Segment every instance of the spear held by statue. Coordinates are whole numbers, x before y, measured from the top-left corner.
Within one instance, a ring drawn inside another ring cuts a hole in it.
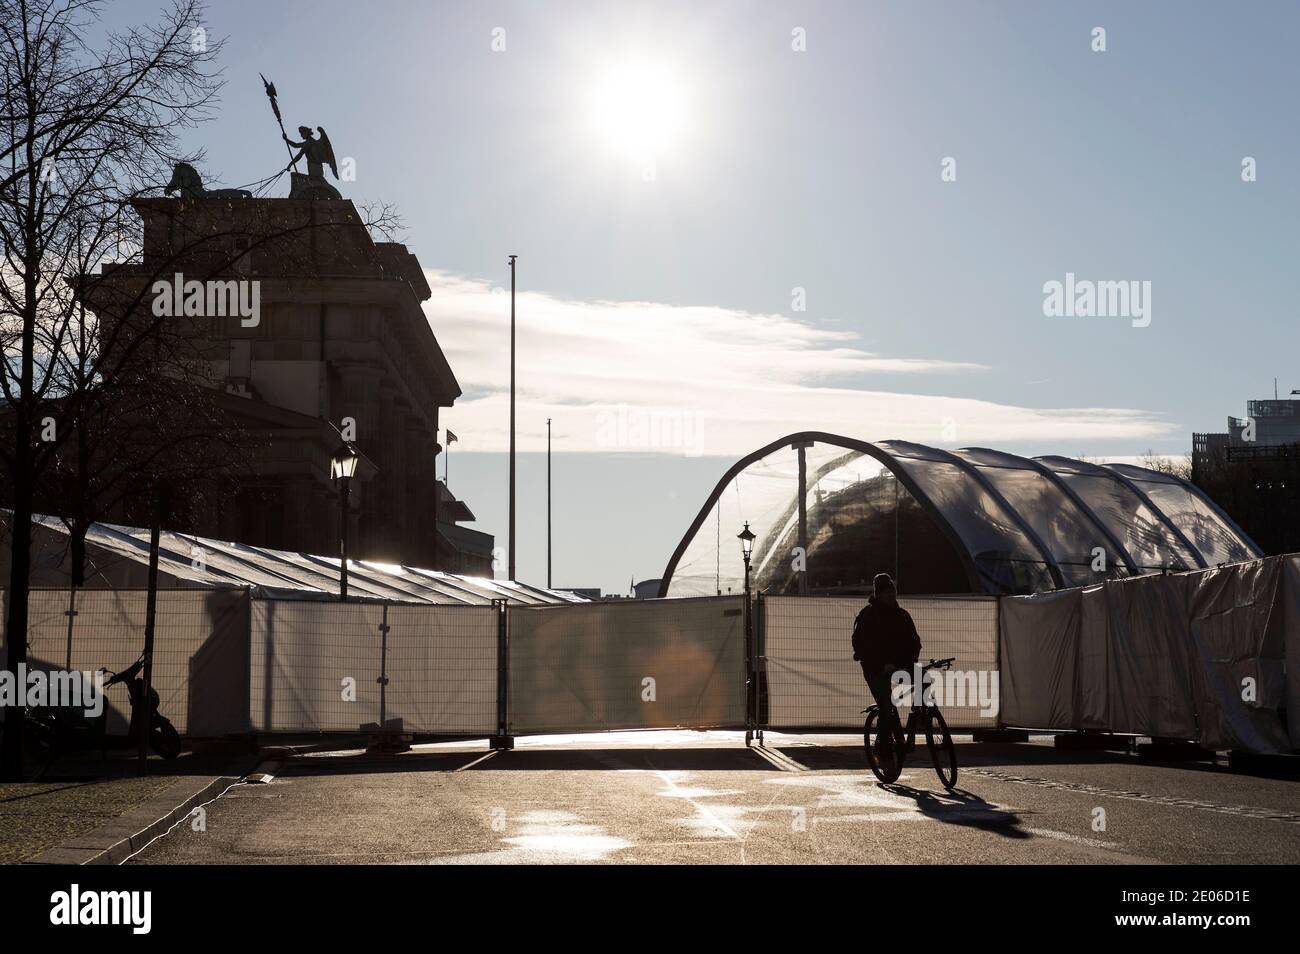
[[[264,88],[269,100],[284,140],[291,159],[291,167],[297,173],[296,160],[292,147],[290,146],[277,101],[277,92],[273,83],[267,81],[265,77],[259,73],[264,84]]]

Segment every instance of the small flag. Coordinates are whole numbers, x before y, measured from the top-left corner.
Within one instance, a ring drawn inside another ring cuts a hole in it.
[[[446,436],[447,444],[449,445],[458,441],[457,436],[450,429],[446,429]]]

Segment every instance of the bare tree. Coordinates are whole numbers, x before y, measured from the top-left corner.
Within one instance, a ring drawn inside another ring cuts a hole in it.
[[[213,450],[238,444],[214,403],[194,321],[161,316],[148,305],[156,278],[170,279],[181,263],[200,280],[242,269],[272,245],[276,263],[305,276],[320,266],[318,237],[323,229],[363,227],[387,238],[401,225],[392,207],[380,204],[360,219],[350,204],[283,212],[246,199],[159,200],[145,197],[169,184],[177,162],[199,163],[202,154],[181,152],[183,131],[208,117],[221,84],[213,66],[221,44],[203,35],[201,0],[173,0],[154,23],[111,34],[95,49],[86,42],[103,6],[96,0],[0,0],[0,69],[5,92],[0,111],[0,334],[3,413],[0,464],[8,474],[12,516],[7,526],[11,553],[5,668],[16,674],[25,660],[34,507],[39,499],[62,496],[75,547],[97,515],[120,500],[147,495],[158,482],[189,486],[210,467]],[[5,778],[21,777],[23,710],[10,706],[5,713],[1,769]],[[140,243],[142,208],[164,218],[166,240]],[[222,203],[229,207],[215,216],[209,203]]]
[[[1168,457],[1160,455],[1149,449],[1140,459],[1140,465],[1148,469],[1190,481],[1192,474],[1192,459],[1190,454],[1186,454],[1175,457]]]
[[[154,24],[109,36],[100,50],[90,49],[85,39],[99,5],[81,0],[0,0],[0,68],[5,92],[0,114],[0,233],[5,257],[0,266],[0,382],[7,405],[11,441],[0,447],[0,460],[8,471],[13,501],[6,668],[15,673],[25,663],[33,503],[37,482],[71,429],[61,426],[71,406],[50,403],[59,390],[65,348],[83,307],[75,296],[80,278],[117,252],[130,196],[165,182],[178,150],[178,131],[200,118],[211,103],[219,84],[209,70],[217,46],[191,42],[202,12],[198,3],[179,0]],[[22,708],[7,708],[0,765],[5,778],[22,777]],[[89,379],[102,376],[104,368],[86,368]]]

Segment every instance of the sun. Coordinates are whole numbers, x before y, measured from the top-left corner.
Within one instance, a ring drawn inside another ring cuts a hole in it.
[[[606,66],[594,79],[591,100],[591,123],[597,137],[607,149],[622,157],[639,161],[659,159],[677,144],[685,125],[686,101],[677,72],[666,64],[634,60]]]

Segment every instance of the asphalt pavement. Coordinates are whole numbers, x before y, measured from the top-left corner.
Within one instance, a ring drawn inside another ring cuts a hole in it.
[[[132,864],[307,864],[720,863],[981,864],[1300,863],[1300,779],[1233,773],[1224,762],[1148,764],[1131,754],[1059,751],[1047,737],[1020,744],[958,742],[958,791],[944,791],[920,746],[896,785],[880,785],[867,768],[855,736],[767,733],[765,745],[747,748],[738,732],[664,731],[518,739],[514,751],[489,752],[485,740],[427,745],[390,757],[351,751],[298,756],[281,761],[270,784],[241,785],[206,807],[202,825],[182,824],[133,860]]]

